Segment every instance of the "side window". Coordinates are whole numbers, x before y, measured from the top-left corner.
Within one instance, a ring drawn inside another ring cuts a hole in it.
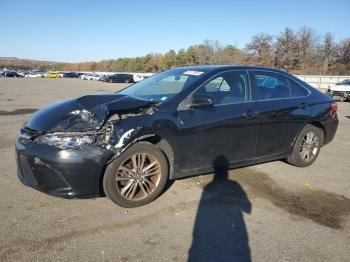
[[[307,95],[309,93],[306,90],[297,83],[295,81],[288,79],[289,84],[291,91],[292,98],[293,97],[302,97]]]
[[[290,87],[289,86],[288,79],[282,75],[275,73],[260,71],[252,71],[252,82],[255,87],[255,100],[265,100],[272,99],[287,98],[291,97]]]
[[[248,97],[248,79],[246,71],[231,71],[222,74],[213,79],[203,86],[194,92],[195,95],[205,95],[210,96],[213,100],[215,105],[220,105],[238,103],[242,102],[247,101]]]

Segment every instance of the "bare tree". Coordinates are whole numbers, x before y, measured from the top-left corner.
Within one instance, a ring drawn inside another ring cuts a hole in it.
[[[316,49],[318,45],[319,39],[319,37],[313,29],[306,27],[302,27],[299,31],[297,35],[298,60],[299,60],[300,65],[301,69],[301,73],[303,74],[306,66],[313,66],[316,58]]]
[[[275,65],[280,68],[287,70],[291,70],[291,69],[295,68],[298,63],[298,44],[297,37],[294,33],[293,30],[287,27],[277,39],[275,43]]]
[[[273,56],[272,49],[273,43],[273,39],[272,35],[264,34],[265,33],[254,36],[253,37],[250,43],[247,44],[245,49],[247,53],[247,58],[249,62],[255,64],[260,65],[271,66],[273,63]]]
[[[244,55],[242,51],[235,47],[231,45],[227,45],[229,46],[224,47],[217,52],[216,55],[217,59],[219,64],[243,64],[244,62]]]
[[[344,40],[337,45],[337,60],[341,63],[345,64],[349,64],[350,62],[350,38]]]
[[[336,47],[333,35],[330,33],[326,33],[323,37],[322,42],[319,48],[318,47],[318,52],[320,63],[320,69],[321,73],[328,73],[330,65],[334,63],[336,59]]]
[[[340,42],[336,47],[336,72],[343,74],[350,75],[350,38],[349,38]]]

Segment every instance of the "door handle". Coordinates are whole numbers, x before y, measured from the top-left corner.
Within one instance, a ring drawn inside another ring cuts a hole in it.
[[[257,112],[251,111],[253,110],[248,110],[248,111],[243,114],[243,115],[245,118],[252,119],[256,117],[257,116]]]
[[[301,103],[299,107],[300,108],[304,109],[308,107],[310,105],[306,103]]]

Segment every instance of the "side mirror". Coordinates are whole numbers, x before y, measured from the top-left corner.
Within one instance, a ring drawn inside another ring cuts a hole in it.
[[[206,95],[194,95],[192,98],[192,100],[189,106],[189,108],[195,108],[208,107],[214,105],[213,99],[210,97]]]

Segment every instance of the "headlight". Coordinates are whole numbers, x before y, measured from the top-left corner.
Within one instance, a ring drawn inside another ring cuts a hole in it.
[[[62,149],[67,149],[77,147],[86,144],[90,144],[94,143],[95,139],[93,136],[89,135],[75,135],[55,134],[48,134],[37,137],[34,141],[41,144],[46,144]]]

